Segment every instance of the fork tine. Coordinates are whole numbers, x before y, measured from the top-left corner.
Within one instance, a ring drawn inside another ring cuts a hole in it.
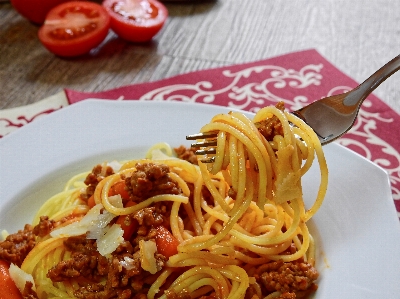
[[[214,156],[212,157],[211,157],[207,159],[206,158],[204,159],[199,160],[203,163],[214,163],[215,161],[215,156]]]
[[[203,133],[194,134],[186,136],[187,141],[188,140],[195,140],[204,139],[205,141],[198,142],[191,144],[192,149],[193,148],[202,148],[195,151],[195,154],[199,156],[205,156],[204,158],[200,160],[201,162],[206,163],[211,163],[215,162],[215,156],[209,157],[206,156],[216,154],[216,150],[217,142],[216,137],[218,136],[218,132],[205,132]]]
[[[198,150],[194,153],[197,155],[201,155],[216,154],[216,148],[210,148],[208,149]]]
[[[198,147],[206,147],[215,146],[217,145],[217,141],[215,140],[210,140],[212,141],[199,142],[191,144],[191,147],[197,148]]]
[[[216,132],[206,132],[202,133],[194,134],[186,136],[186,140],[195,140],[199,139],[214,138],[218,136],[218,133]]]

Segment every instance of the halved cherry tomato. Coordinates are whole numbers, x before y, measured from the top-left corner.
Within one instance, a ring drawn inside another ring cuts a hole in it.
[[[119,194],[123,200],[128,200],[130,196],[127,190],[126,191],[126,186],[125,181],[120,181],[111,186],[108,196],[113,196]]]
[[[130,240],[132,236],[137,230],[139,224],[138,223],[135,219],[130,218],[130,223],[127,225],[125,222],[127,216],[123,215],[119,216],[116,222],[116,224],[119,224],[124,232],[123,236],[124,240]],[[125,207],[130,207],[135,205],[136,203],[132,201],[128,201]]]
[[[166,21],[168,14],[167,8],[161,3],[156,0],[105,0],[103,3],[111,18],[111,29],[122,38],[128,41],[137,42],[145,42],[151,40],[160,30]]]
[[[108,33],[110,24],[110,17],[104,8],[100,5],[92,2],[78,1],[71,1],[59,5],[50,10],[43,25],[39,30],[39,38],[43,45],[50,51],[59,56],[68,57],[76,56],[88,53],[92,49],[100,44],[104,40]]]
[[[177,248],[179,244],[179,241],[163,226],[159,226],[155,229],[157,230],[157,234],[155,238],[156,243],[158,252],[168,258],[173,255],[177,254],[178,252]]]
[[[11,278],[9,272],[9,265],[6,261],[2,260],[0,260],[0,299],[21,299],[23,298],[20,292],[14,282]]]
[[[54,7],[62,3],[69,1],[70,0],[11,0],[11,3],[17,12],[32,22],[38,24],[43,24],[43,23],[48,12]]]

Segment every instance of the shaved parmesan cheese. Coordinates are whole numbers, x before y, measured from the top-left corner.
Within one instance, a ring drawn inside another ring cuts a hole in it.
[[[139,243],[140,254],[141,260],[141,267],[152,274],[156,273],[158,269],[157,268],[156,260],[154,256],[157,250],[157,247],[155,242],[150,240],[148,241],[140,240]]]
[[[114,173],[120,172],[119,171],[122,165],[117,161],[111,161],[113,162],[109,162],[108,165],[109,166],[113,169]]]
[[[298,198],[302,196],[301,183],[301,170],[293,170],[292,167],[291,159],[294,148],[291,144],[281,148],[276,152],[278,159],[276,175],[276,179],[274,185],[275,187],[273,200],[279,204]]]
[[[117,216],[107,211],[103,211],[103,213],[98,215],[97,219],[91,223],[88,227],[88,230],[87,239],[98,239],[103,235],[105,234],[105,229],[110,222]]]
[[[50,233],[52,237],[66,237],[82,235],[87,233],[87,239],[96,239],[98,252],[102,255],[105,256],[111,253],[124,241],[123,237],[123,231],[119,225],[115,224],[109,227],[110,222],[117,216],[105,210],[101,213],[103,206],[102,204],[97,204],[78,222],[73,223],[55,230]]]
[[[124,259],[125,260],[120,261],[120,265],[128,270],[132,270],[134,267],[134,259],[133,259],[129,257],[125,256]]]
[[[14,282],[18,289],[19,289],[22,293],[24,289],[27,282],[31,282],[33,286],[33,290],[35,290],[35,284],[32,275],[27,273],[20,268],[14,264],[12,263],[9,268],[9,273],[11,278]]]
[[[112,205],[117,208],[123,208],[123,204],[121,195],[119,194],[116,195],[107,197],[109,198],[108,199],[111,205]]]
[[[65,226],[54,230],[49,234],[53,237],[63,237],[78,236],[86,233],[87,231],[87,227],[83,226],[78,222],[75,222]]]
[[[80,221],[81,224],[85,226],[88,226],[92,224],[97,218],[100,214],[101,210],[103,209],[103,205],[102,204],[98,204],[88,211],[88,212]]]
[[[103,207],[101,204],[98,204],[88,211],[88,212],[79,222],[75,222],[63,227],[54,230],[49,234],[53,237],[65,237],[76,236],[84,234],[89,230],[89,227],[93,226],[97,219],[100,214],[100,212]]]
[[[110,228],[106,230],[105,234],[100,237],[97,241],[97,248],[99,253],[103,256],[110,254],[115,251],[120,244],[124,241],[123,236],[124,231],[121,229],[120,225],[116,224],[113,224]]]
[[[301,174],[299,169],[298,171],[294,171],[290,172],[285,176],[281,175],[278,175],[275,184],[276,188],[274,196],[274,201],[279,204],[298,198],[302,196],[302,190],[300,186]]]

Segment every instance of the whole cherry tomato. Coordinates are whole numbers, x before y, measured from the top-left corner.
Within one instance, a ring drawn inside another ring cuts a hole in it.
[[[54,7],[60,4],[69,1],[67,0],[11,0],[11,3],[17,12],[32,22],[37,24],[41,24],[43,23],[48,12]]]
[[[111,29],[119,36],[127,41],[138,42],[145,42],[151,40],[160,30],[163,26],[167,18],[168,14],[167,8],[163,4],[156,0],[105,0],[103,3],[111,18]]]
[[[39,38],[43,45],[50,51],[59,56],[68,57],[76,56],[88,53],[92,49],[100,44],[104,40],[108,33],[110,24],[110,18],[106,10],[100,5],[92,2],[80,1],[71,1],[59,5],[50,10],[43,25],[39,30]]]

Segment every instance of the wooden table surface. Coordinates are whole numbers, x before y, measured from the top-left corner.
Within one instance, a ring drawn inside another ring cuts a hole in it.
[[[152,42],[142,45],[127,43],[110,32],[105,42],[91,55],[73,59],[62,59],[51,54],[41,45],[37,37],[38,28],[17,14],[9,3],[0,3],[0,110],[33,103],[68,88],[84,91],[99,91],[129,84],[156,80],[192,71],[259,60],[299,50],[314,48],[345,73],[360,83],[381,66],[400,53],[400,1],[386,0],[369,1],[319,0],[233,0],[187,1],[165,3],[170,13],[165,26]],[[400,71],[376,89],[375,94],[400,113]]]

